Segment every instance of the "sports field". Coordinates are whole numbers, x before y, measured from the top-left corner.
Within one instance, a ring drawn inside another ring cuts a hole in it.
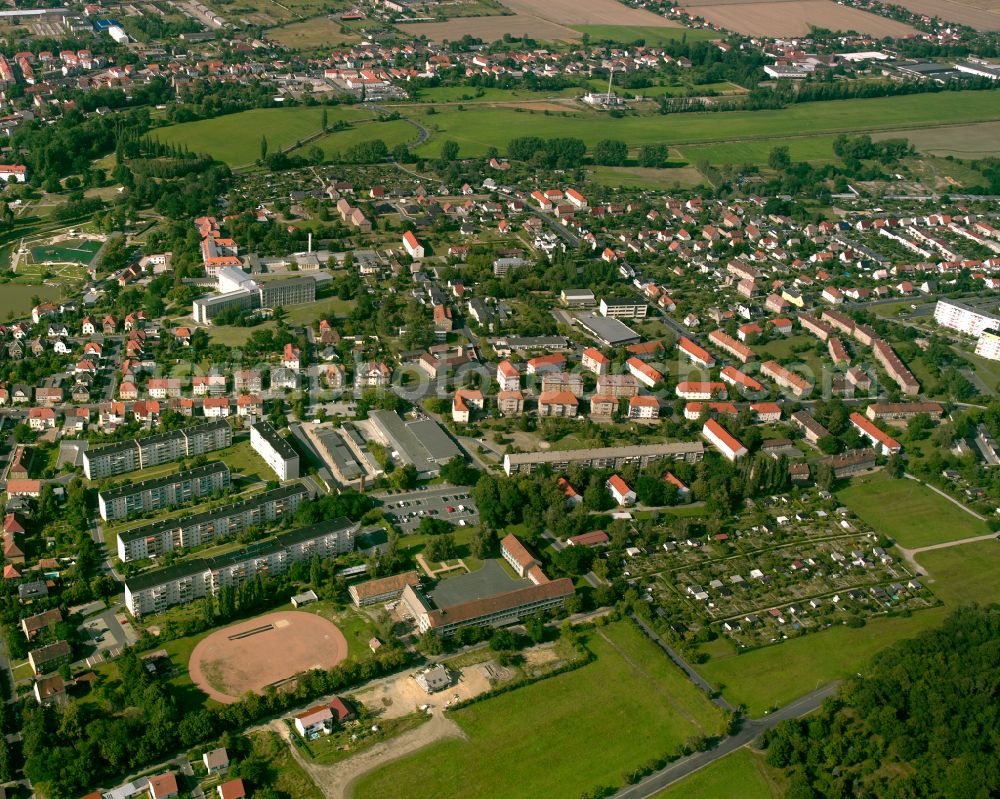
[[[101,242],[82,239],[71,239],[64,241],[47,245],[40,245],[31,248],[31,256],[35,263],[40,263],[48,261],[57,263],[64,262],[84,264],[89,264],[102,245]]]
[[[880,533],[891,538],[908,549],[987,534],[991,531],[985,524],[922,484],[908,479],[894,480],[881,473],[854,481],[852,485],[837,493],[838,500],[852,510],[867,524]]]
[[[785,794],[784,778],[780,772],[767,766],[761,754],[742,747],[737,750],[673,785],[665,790],[654,795],[653,799],[777,799]]]
[[[347,658],[348,652],[346,639],[336,625],[320,616],[304,612],[284,611],[261,616],[217,630],[200,641],[192,652],[188,668],[191,680],[211,698],[228,705],[248,691],[259,692],[269,685],[275,685],[311,669],[328,669]]]
[[[413,756],[399,760],[363,778],[355,788],[354,799],[401,797],[408,799],[536,799],[540,797],[577,797],[599,785],[620,785],[625,772],[667,753],[691,735],[719,733],[723,724],[719,711],[631,623],[621,622],[588,633],[589,645],[598,658],[587,666],[473,705],[451,715],[469,737],[436,744]]]
[[[155,129],[150,132],[150,137],[166,143],[183,145],[193,152],[205,153],[232,166],[244,166],[254,163],[260,156],[262,135],[267,138],[269,152],[276,152],[321,131],[323,108],[314,106],[289,108],[259,109],[203,120]],[[333,107],[327,109],[330,126],[340,120],[351,121],[371,119],[370,113],[362,108]]]

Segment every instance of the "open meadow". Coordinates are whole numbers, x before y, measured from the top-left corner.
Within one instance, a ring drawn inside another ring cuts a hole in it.
[[[435,135],[417,151],[424,156],[435,156],[440,146],[435,138],[449,138],[459,143],[462,156],[483,155],[490,146],[503,150],[516,131],[528,130],[542,138],[564,136],[571,124],[573,135],[591,145],[604,138],[620,138],[635,146],[647,143],[667,143],[674,145],[733,142],[751,139],[773,139],[792,130],[795,135],[906,129],[933,126],[945,119],[952,123],[1000,120],[1000,104],[993,92],[945,92],[934,96],[932,104],[922,95],[798,104],[779,110],[688,113],[670,115],[632,116],[616,119],[598,113],[558,114],[490,108],[443,109],[431,119],[423,120]]]
[[[984,122],[976,124],[935,127],[918,130],[909,131],[904,135],[918,151],[935,155],[973,159],[1000,156],[1000,122]],[[874,134],[873,139],[878,140],[893,138],[894,134]]]
[[[653,799],[777,799],[785,794],[784,778],[780,772],[767,766],[762,754],[746,748],[741,748],[712,763],[661,792],[654,795]]]
[[[919,565],[926,570],[925,580],[933,591],[949,606],[974,603],[985,604],[1000,602],[1000,541],[984,541],[975,543],[920,553],[914,556]]]
[[[532,14],[519,13],[505,16],[500,15],[469,18],[457,18],[442,22],[410,23],[396,25],[399,29],[412,36],[426,36],[430,42],[458,41],[466,34],[486,41],[498,41],[508,34],[516,38],[529,37],[542,41],[569,42],[579,39],[579,33],[570,27],[547,20]]]
[[[328,159],[337,153],[342,153],[351,147],[377,138],[382,139],[390,150],[398,144],[406,144],[416,139],[418,132],[414,126],[403,120],[393,120],[382,123],[371,122],[367,123],[357,123],[349,129],[329,133],[292,151],[292,154],[303,154],[314,147],[319,147]]]
[[[988,534],[990,530],[987,525],[919,482],[907,479],[895,480],[881,472],[869,477],[855,479],[850,487],[837,492],[838,500],[848,507],[877,532],[892,539],[902,546],[909,548],[921,547]]]
[[[741,2],[728,2],[724,0],[684,0],[681,4],[688,12],[701,17],[716,26],[750,36],[794,36],[807,35],[815,27],[836,31],[853,31],[877,37],[913,35],[917,31],[909,25],[871,13],[841,5],[829,0],[745,0]]]
[[[7,320],[28,315],[33,305],[33,299],[36,297],[43,301],[56,301],[62,298],[63,291],[59,286],[51,285],[38,285],[8,282],[0,285],[0,319]]]
[[[469,738],[435,744],[416,755],[399,760],[361,779],[354,792],[355,799],[470,799],[474,797],[503,797],[507,799],[534,799],[539,796],[574,797],[599,785],[620,784],[627,771],[671,751],[691,735],[719,733],[722,727],[721,713],[631,623],[621,622],[585,633],[596,660],[586,666],[469,706],[451,714]]]
[[[165,143],[185,146],[193,152],[205,153],[234,167],[252,164],[260,156],[262,135],[267,138],[269,152],[276,152],[321,131],[323,108],[314,107],[259,109],[155,129],[150,132],[150,138],[157,139]],[[341,120],[348,122],[371,119],[371,114],[364,108],[333,107],[327,109],[329,126]]]

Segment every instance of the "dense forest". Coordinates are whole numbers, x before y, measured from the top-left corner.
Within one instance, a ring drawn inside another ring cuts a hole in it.
[[[1000,792],[1000,606],[963,608],[950,616],[940,628],[899,643],[876,656],[866,674],[847,681],[835,698],[827,701],[818,715],[784,723],[767,736],[769,765],[788,769],[792,778],[787,796],[793,799],[808,797],[869,797],[880,799],[907,799],[911,797],[947,797],[951,799],[986,799]]]

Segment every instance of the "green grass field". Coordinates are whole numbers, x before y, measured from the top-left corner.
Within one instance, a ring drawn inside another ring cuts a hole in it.
[[[468,740],[439,743],[363,777],[354,790],[355,799],[393,799],[439,799],[489,797],[535,799],[539,797],[575,797],[600,785],[621,785],[625,772],[675,748],[690,734],[719,732],[723,721],[715,707],[630,623],[618,623],[589,633],[589,644],[598,659],[586,666],[457,711],[452,716],[468,735]]]
[[[62,294],[59,286],[25,284],[8,282],[0,285],[0,319],[9,320],[27,315],[33,306],[32,299],[36,296],[43,301],[54,301],[60,299]]]
[[[852,485],[837,494],[839,501],[851,509],[866,523],[880,533],[891,538],[904,547],[912,548],[988,534],[990,530],[986,525],[922,484],[909,479],[895,480],[880,473],[869,477],[853,481]]]
[[[323,799],[324,795],[319,789],[305,770],[295,759],[288,745],[274,731],[266,730],[252,735],[254,753],[262,757],[268,764],[274,776],[274,787],[279,795],[293,797],[297,799]]]
[[[302,154],[313,147],[319,147],[327,158],[338,152],[342,153],[349,147],[378,138],[382,139],[390,150],[398,144],[406,144],[416,139],[417,129],[404,120],[394,120],[382,123],[359,123],[347,130],[332,133],[291,152],[295,154]]]
[[[298,325],[312,323],[317,323],[319,319],[327,318],[332,322],[333,318],[349,314],[356,304],[354,300],[343,300],[333,297],[317,300],[316,302],[303,305],[288,307],[287,312],[287,323]]]
[[[711,684],[723,686],[723,695],[734,704],[745,704],[751,717],[758,717],[771,707],[782,706],[835,679],[841,679],[856,673],[872,655],[895,642],[910,637],[941,622],[948,611],[940,607],[918,612],[910,617],[876,618],[861,628],[835,627],[825,631],[794,638],[779,644],[750,651],[740,655],[721,646],[712,649],[717,653],[697,669]]]
[[[676,184],[685,187],[695,186],[705,182],[700,172],[695,167],[678,167],[661,169],[640,167],[593,166],[587,168],[588,179],[605,186],[647,189],[670,189]]]
[[[417,151],[425,155],[436,155],[439,145],[438,138],[449,138],[459,143],[462,155],[482,155],[491,145],[503,149],[517,131],[530,129],[532,134],[545,138],[563,136],[570,125],[573,136],[583,139],[589,146],[607,137],[625,139],[632,147],[647,143],[668,142],[676,146],[715,142],[735,142],[747,139],[773,139],[792,129],[800,135],[926,127],[940,124],[943,119],[952,122],[1000,119],[1000,106],[992,92],[947,92],[935,95],[931,103],[922,95],[798,104],[779,110],[632,116],[616,119],[595,112],[566,115],[492,108],[444,109],[427,121],[436,135]]]
[[[829,163],[837,160],[832,148],[834,138],[830,136],[813,137],[765,139],[761,140],[705,145],[691,145],[681,148],[681,153],[686,160],[693,164],[705,161],[716,166],[724,164],[766,166],[771,152],[776,146],[787,146],[793,162]]]
[[[777,799],[784,795],[784,781],[780,772],[770,768],[764,763],[763,756],[744,747],[728,755],[655,795],[653,799]]]
[[[266,135],[269,152],[273,153],[318,132],[322,123],[322,107],[314,107],[259,109],[155,129],[150,132],[150,137],[166,143],[182,145],[194,152],[206,153],[233,166],[243,166],[251,164],[260,157],[261,137]],[[362,108],[328,107],[328,125],[343,120],[350,122],[371,118],[369,112]]]
[[[986,604],[1000,602],[1000,542],[992,540],[916,554],[916,560],[926,571],[928,575],[924,579],[933,592],[951,607],[973,603]]]
[[[643,39],[646,46],[657,46],[678,41],[695,42],[723,38],[719,31],[671,27],[600,25],[575,25],[571,26],[582,34],[588,34],[592,42],[610,41],[616,43],[629,45]]]

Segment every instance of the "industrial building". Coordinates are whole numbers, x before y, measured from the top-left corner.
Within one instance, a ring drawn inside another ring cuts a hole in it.
[[[419,479],[433,478],[439,474],[441,465],[462,454],[456,444],[436,421],[428,418],[405,422],[394,411],[374,410],[369,412],[372,430],[382,443],[390,449],[393,456],[401,465],[412,464],[417,470]]]

